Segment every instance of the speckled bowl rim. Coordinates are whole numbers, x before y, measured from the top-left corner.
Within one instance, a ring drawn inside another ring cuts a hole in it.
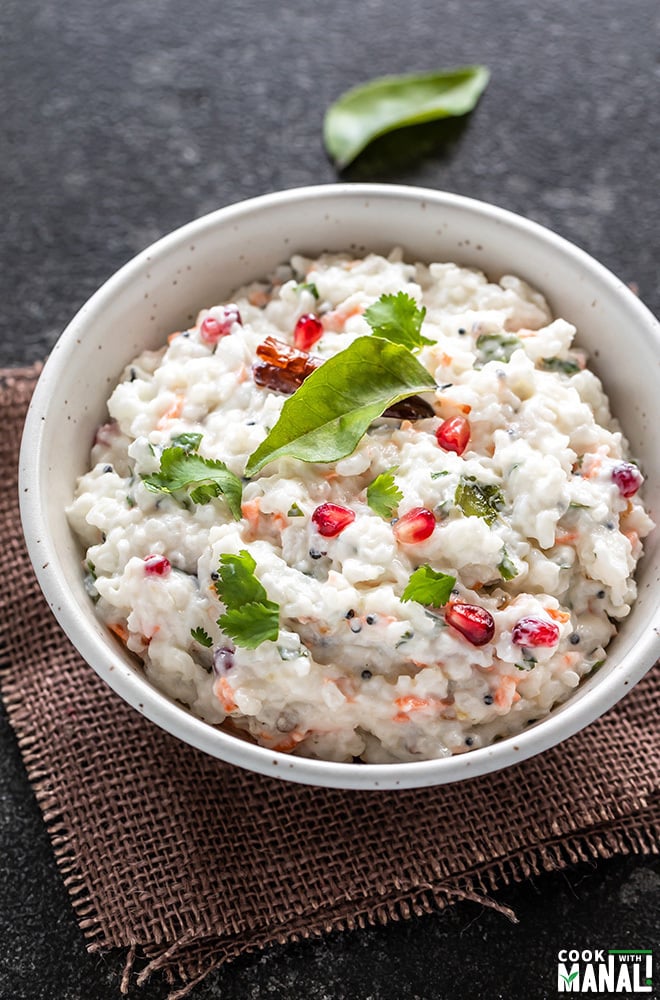
[[[119,696],[157,725],[187,743],[215,757],[262,774],[318,786],[367,789],[411,788],[454,782],[505,768],[546,750],[578,732],[615,704],[646,672],[660,655],[660,612],[657,607],[643,638],[609,675],[594,683],[586,698],[571,699],[540,722],[496,744],[453,757],[417,762],[385,764],[338,763],[288,755],[251,744],[197,719],[152,687],[110,638],[103,642],[87,622],[78,601],[72,595],[48,529],[43,430],[46,422],[59,418],[49,403],[55,386],[64,378],[73,385],[77,342],[83,332],[89,334],[95,315],[127,286],[148,260],[154,269],[160,259],[207,228],[237,223],[247,215],[275,207],[290,211],[303,211],[306,203],[321,198],[329,204],[362,199],[385,211],[389,202],[409,202],[411,207],[427,203],[458,208],[547,248],[550,254],[568,255],[572,265],[596,284],[623,298],[631,319],[654,341],[660,358],[660,324],[618,278],[576,246],[539,225],[496,206],[457,195],[420,188],[373,184],[336,184],[286,190],[254,198],[210,213],[168,234],[125,264],[87,301],[62,334],[39,379],[26,420],[20,456],[20,494],[22,523],[30,557],[40,586],[59,623],[85,660]]]

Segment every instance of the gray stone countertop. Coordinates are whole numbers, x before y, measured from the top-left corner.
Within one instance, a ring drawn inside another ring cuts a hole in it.
[[[323,111],[344,89],[378,75],[484,62],[493,79],[473,116],[459,127],[418,129],[408,154],[387,142],[351,167],[341,179],[409,183],[481,198],[534,219],[575,242],[636,288],[651,310],[660,314],[660,8],[655,0],[553,0],[411,0],[406,4],[376,0],[338,0],[328,3],[208,0],[4,0],[0,8],[0,248],[0,365],[30,363],[45,356],[73,313],[116,268],[160,235],[207,211],[263,192],[338,179],[321,146]],[[556,953],[561,947],[649,947],[658,940],[660,871],[657,860],[633,858],[597,862],[502,889],[498,899],[516,908],[519,924],[470,903],[408,922],[279,948],[245,958],[213,975],[190,994],[191,998],[321,998],[328,1000],[452,1000],[463,998],[544,1000],[556,995]],[[87,955],[10,728],[4,715],[0,720],[0,996],[12,1000],[107,1000],[117,997],[121,956]],[[166,996],[165,983],[154,981],[133,995],[152,1000]]]

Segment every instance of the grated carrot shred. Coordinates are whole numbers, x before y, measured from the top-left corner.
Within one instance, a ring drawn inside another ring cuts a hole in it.
[[[516,700],[515,695],[517,694],[516,689],[517,679],[509,675],[505,675],[501,677],[494,698],[495,704],[502,708],[509,708],[512,703]]]
[[[570,545],[579,539],[579,534],[576,530],[572,532],[566,532],[560,535],[558,534],[555,539],[555,544],[562,545]]]
[[[214,692],[221,704],[224,711],[228,714],[237,709],[237,705],[233,696],[233,690],[226,677],[219,677],[214,687]]]
[[[165,412],[157,422],[156,427],[159,430],[166,428],[171,421],[178,418],[181,415],[185,401],[185,396],[181,393],[176,393],[174,402]]]
[[[551,608],[546,608],[547,612],[551,618],[560,623],[564,623],[570,620],[570,613],[555,609]]]
[[[108,626],[109,630],[114,634],[125,644],[127,643],[129,637],[129,633],[127,628],[121,623],[110,623]]]
[[[291,751],[306,737],[307,733],[302,733],[298,731],[293,731],[282,739],[277,743],[271,746],[272,750],[286,753]]]
[[[420,710],[429,707],[430,703],[429,699],[422,698],[412,695],[406,695],[395,699],[394,704],[403,712],[419,711]]]

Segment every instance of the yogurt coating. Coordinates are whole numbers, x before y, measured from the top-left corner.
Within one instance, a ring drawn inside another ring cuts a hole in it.
[[[394,762],[435,758],[468,751],[521,731],[565,699],[606,656],[605,648],[636,597],[634,570],[652,524],[636,491],[641,481],[598,379],[572,344],[576,331],[566,320],[553,318],[542,296],[513,275],[492,284],[482,273],[449,263],[407,264],[396,249],[390,255],[294,257],[267,281],[241,288],[228,303],[202,310],[193,328],[174,334],[160,351],[143,353],[126,368],[108,403],[110,421],[98,430],[88,473],[81,478],[67,515],[84,546],[88,588],[103,620],[141,660],[149,681],[205,721],[243,730],[271,749],[338,761]],[[363,314],[382,295],[404,292],[427,310],[421,332],[433,342],[416,354],[440,388],[426,396],[436,415],[417,420],[375,420],[352,454],[329,465],[279,458],[243,485],[241,520],[235,520],[222,497],[205,504],[150,491],[142,478],[160,470],[162,453],[184,434],[199,435],[198,455],[223,461],[236,476],[276,422],[287,396],[256,384],[251,369],[267,336],[293,345],[296,328],[315,341],[310,352],[324,360],[372,331]],[[221,557],[248,552],[268,599],[279,606],[279,636],[250,650],[232,641],[217,624],[225,609],[216,590]],[[447,603],[435,608],[401,598],[420,566],[456,579]],[[371,508],[367,488],[384,472],[392,477],[400,498],[391,518]],[[336,535],[327,534],[316,511],[328,503],[354,514]],[[479,620],[492,620],[492,637],[481,643]]]

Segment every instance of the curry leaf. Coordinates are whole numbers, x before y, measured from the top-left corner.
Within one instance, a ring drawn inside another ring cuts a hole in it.
[[[346,166],[377,137],[402,127],[465,114],[473,109],[490,79],[488,71],[484,66],[471,66],[411,75],[379,77],[346,92],[327,110],[324,122],[324,140],[327,151],[341,170]]]
[[[496,485],[480,483],[472,477],[462,477],[456,489],[454,500],[456,504],[466,516],[477,516],[483,518],[490,526],[497,519],[498,513],[504,505],[504,500],[501,492]]]
[[[407,348],[373,336],[366,336],[357,339],[310,374],[284,405],[279,419],[260,446],[249,457],[246,469],[246,476],[252,476],[269,463],[286,455],[307,462],[332,462],[351,454],[373,420],[395,403],[412,395],[437,388],[433,378]]]

